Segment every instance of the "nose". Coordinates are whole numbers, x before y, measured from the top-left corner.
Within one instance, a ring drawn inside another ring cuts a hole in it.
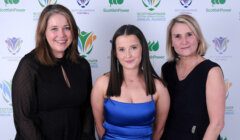
[[[66,34],[64,29],[60,29],[62,30],[59,30],[59,36],[65,36]]]
[[[126,52],[126,57],[128,58],[132,56],[131,49],[128,49]]]
[[[181,40],[182,44],[187,44],[188,40],[187,41],[187,37],[182,37],[182,42]]]

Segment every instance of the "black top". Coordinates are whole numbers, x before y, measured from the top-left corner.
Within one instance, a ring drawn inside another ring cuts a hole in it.
[[[15,140],[77,140],[88,139],[86,140],[94,139],[94,126],[90,103],[90,94],[92,86],[91,72],[89,63],[84,59],[79,56],[78,63],[74,63],[64,58],[58,60],[57,64],[53,66],[48,66],[40,64],[35,58],[34,50],[22,58],[16,71],[13,78],[12,85],[13,109],[14,121],[17,133]],[[63,67],[71,86],[72,87],[67,86],[61,67]]]
[[[199,64],[190,72],[186,78],[180,81],[178,78],[176,70],[176,61],[170,62],[166,62],[162,67],[162,72],[163,78],[167,85],[169,92],[171,101],[169,115],[166,123],[165,130],[163,135],[162,140],[202,140],[205,132],[209,124],[209,118],[207,110],[206,99],[206,83],[209,72],[211,68],[216,67],[220,67],[219,65],[209,60],[205,60]]]

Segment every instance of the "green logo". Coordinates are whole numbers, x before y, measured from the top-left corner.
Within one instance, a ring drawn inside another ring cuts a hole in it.
[[[18,4],[20,0],[4,0],[5,4]]]
[[[45,7],[50,4],[56,4],[57,2],[57,0],[38,0],[38,1],[41,6],[41,7]]]
[[[148,43],[148,47],[149,51],[157,51],[159,48],[159,42],[157,41],[158,42],[152,41],[154,42],[149,41]]]
[[[148,8],[148,10],[152,11],[156,9],[154,8],[157,8],[159,6],[160,2],[160,0],[142,0],[142,1],[144,5],[144,6]]]
[[[85,57],[89,54],[90,54],[93,48],[93,43],[96,39],[96,35],[91,32],[87,32],[81,31],[78,36],[78,49],[80,53],[81,56]]]
[[[214,4],[223,4],[227,1],[225,0],[211,0],[211,3]]]
[[[227,140],[227,137],[220,137],[220,140]]]
[[[123,0],[109,0],[110,6],[113,5],[120,5],[125,1]]]

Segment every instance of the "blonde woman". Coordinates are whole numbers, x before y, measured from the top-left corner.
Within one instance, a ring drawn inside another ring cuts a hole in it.
[[[203,35],[197,22],[191,15],[179,15],[171,20],[167,30],[167,51],[169,59],[162,67],[162,75],[164,80],[166,81],[170,96],[171,105],[170,106],[170,110],[162,140],[213,140],[220,139],[219,135],[224,125],[225,94],[224,80],[222,71],[219,65],[203,57],[207,48]]]

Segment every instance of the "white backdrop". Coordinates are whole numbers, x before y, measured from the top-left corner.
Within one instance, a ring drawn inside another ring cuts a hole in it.
[[[0,3],[0,79],[0,140],[14,140],[15,130],[13,122],[11,95],[11,83],[12,77],[21,58],[27,53],[34,48],[34,41],[36,25],[39,15],[42,10],[46,5],[56,3],[63,4],[71,10],[77,22],[78,27],[82,31],[79,35],[79,49],[82,55],[84,55],[91,65],[93,78],[93,83],[98,76],[109,70],[109,59],[111,46],[110,41],[117,28],[124,24],[133,24],[137,26],[142,30],[151,46],[149,50],[152,63],[156,71],[160,74],[161,65],[166,61],[165,49],[166,31],[167,25],[172,18],[181,13],[185,13],[190,14],[198,20],[209,46],[206,58],[210,59],[220,64],[224,72],[228,92],[226,100],[225,127],[221,134],[223,140],[239,140],[240,136],[239,132],[240,128],[240,96],[239,92],[240,86],[240,78],[239,73],[240,69],[238,60],[240,59],[238,52],[240,49],[238,48],[240,36],[240,1],[230,0],[137,0],[30,0],[2,0]]]

